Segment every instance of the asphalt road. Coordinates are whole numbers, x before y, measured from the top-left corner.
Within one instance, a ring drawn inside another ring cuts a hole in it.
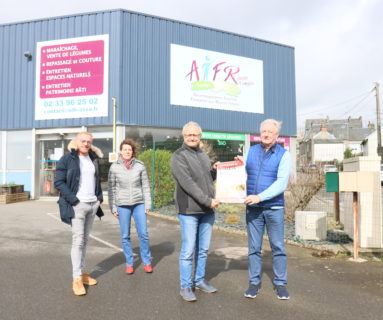
[[[177,223],[149,216],[149,231],[154,269],[154,274],[145,274],[137,256],[135,265],[136,273],[130,276],[124,274],[124,259],[120,246],[118,222],[105,208],[106,217],[95,222],[87,254],[87,264],[92,275],[99,281],[98,285],[87,288],[89,294],[81,297],[73,296],[71,288],[71,268],[70,257],[71,235],[70,228],[58,220],[58,209],[56,203],[44,201],[31,201],[0,206],[0,320],[89,319],[146,319],[268,319],[272,320],[281,319],[324,319],[349,320],[362,318],[371,320],[383,318],[383,263],[370,261],[361,264],[350,262],[345,258],[320,259],[312,257],[309,250],[288,245],[289,290],[292,298],[287,301],[278,301],[272,289],[272,272],[270,250],[265,245],[263,287],[256,299],[244,298],[243,294],[248,285],[246,250],[246,237],[214,231],[207,269],[207,277],[218,290],[216,294],[197,293],[198,301],[193,303],[183,301],[179,295],[178,256],[180,245],[179,227]],[[133,246],[138,254],[137,236],[133,231],[132,238]]]

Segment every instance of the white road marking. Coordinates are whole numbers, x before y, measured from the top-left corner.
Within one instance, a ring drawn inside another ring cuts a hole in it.
[[[122,252],[122,249],[114,245],[113,244],[91,234],[90,233],[89,237],[111,248],[117,251],[118,252]],[[47,213],[47,215],[56,220],[61,222],[61,219],[57,217],[57,215],[53,213]],[[67,225],[68,228],[71,228],[69,227],[71,226]]]

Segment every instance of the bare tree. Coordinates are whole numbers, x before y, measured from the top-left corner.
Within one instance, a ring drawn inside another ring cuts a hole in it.
[[[299,173],[296,181],[294,182],[290,181],[290,182],[285,193],[285,218],[290,221],[294,221],[294,215],[295,211],[300,210],[304,210],[312,198],[320,189],[324,184],[324,175],[321,170],[316,170],[312,172]]]
[[[209,157],[211,163],[215,163],[217,159],[217,156],[213,148],[213,147],[208,141],[204,140],[202,141],[201,139],[200,144],[200,148],[205,152],[206,152]]]

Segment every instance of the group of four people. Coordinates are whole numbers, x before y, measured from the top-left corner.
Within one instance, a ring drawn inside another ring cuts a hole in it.
[[[281,125],[277,120],[267,119],[260,125],[261,144],[252,146],[244,156],[238,156],[237,159],[246,163],[247,178],[246,219],[248,236],[249,286],[244,295],[249,298],[255,298],[261,287],[262,263],[262,243],[264,232],[266,226],[272,251],[274,276],[274,288],[279,299],[288,299],[286,254],[284,244],[284,201],[283,194],[289,179],[291,162],[289,152],[276,143]],[[185,301],[195,301],[194,288],[210,293],[218,291],[205,278],[205,270],[215,216],[214,209],[221,203],[215,198],[213,181],[215,180],[217,163],[211,165],[209,157],[200,147],[202,129],[196,122],[189,122],[183,128],[182,132],[184,143],[172,156],[171,167],[176,184],[174,199],[181,229],[181,248],[179,258],[180,286],[180,294]],[[68,146],[70,152],[61,158],[56,169],[55,187],[60,191],[59,206],[62,221],[72,225],[72,244],[71,255],[73,271],[73,279],[72,288],[75,295],[86,295],[85,285],[94,285],[98,282],[85,271],[85,255],[88,238],[95,216],[104,216],[100,206],[103,200],[97,159],[103,156],[100,150],[92,145],[92,134],[82,131]],[[140,253],[145,272],[149,273],[153,272],[146,217],[151,203],[150,189],[144,164],[136,158],[138,145],[132,140],[128,139],[121,142],[119,159],[113,163],[109,171],[108,186],[109,205],[112,213],[119,220],[122,246],[126,261],[126,274],[134,274],[133,254],[130,242],[130,232],[131,216],[135,220],[140,246]]]

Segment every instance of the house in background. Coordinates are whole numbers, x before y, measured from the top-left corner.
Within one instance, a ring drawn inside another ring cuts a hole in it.
[[[378,138],[377,131],[378,130],[375,130],[367,136],[365,138],[362,142],[361,145],[363,156],[378,156],[377,149],[378,145],[377,136]],[[383,139],[381,140],[382,142],[383,140]]]
[[[302,139],[299,143],[298,166],[304,166],[314,164],[333,163],[335,160],[339,162],[343,161],[344,156],[344,152],[348,147],[354,155],[362,152],[362,148],[361,144],[367,136],[371,134],[374,130],[373,125],[369,124],[368,128],[363,128],[362,117],[358,118],[354,118],[331,120],[329,118],[321,119],[307,119],[305,125],[305,131]]]

